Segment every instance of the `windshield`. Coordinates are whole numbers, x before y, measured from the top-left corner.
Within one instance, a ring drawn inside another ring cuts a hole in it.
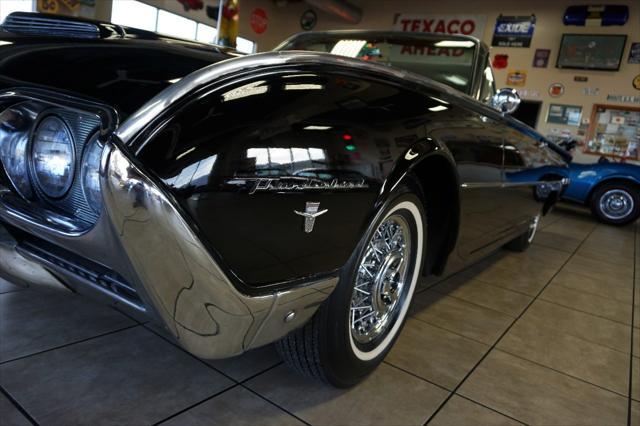
[[[291,40],[282,50],[305,50],[325,52],[343,56],[353,57],[372,62],[382,63],[407,70],[427,77],[450,86],[465,93],[469,94],[471,90],[476,44],[470,40],[450,39],[444,38],[424,39],[402,37],[392,38],[364,37],[359,33],[352,36],[318,35]]]

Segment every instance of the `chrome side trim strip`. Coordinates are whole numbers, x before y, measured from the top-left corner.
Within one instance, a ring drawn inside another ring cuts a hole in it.
[[[536,186],[542,183],[549,184],[553,184],[568,185],[569,179],[565,178],[561,180],[549,181],[537,181],[515,182],[478,182],[462,183],[460,186],[465,189],[492,188],[507,188],[525,186]]]

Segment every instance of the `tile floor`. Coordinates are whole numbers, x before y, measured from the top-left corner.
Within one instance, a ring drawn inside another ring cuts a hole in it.
[[[466,424],[623,425],[640,426],[640,274],[640,243],[635,226],[617,228],[596,224],[586,213],[560,208],[546,218],[534,245],[525,253],[500,252],[447,280],[422,284],[401,337],[381,367],[361,385],[351,390],[337,390],[300,378],[281,364],[272,347],[265,347],[234,359],[204,362],[184,352],[147,324],[140,324],[110,308],[98,306],[74,296],[25,290],[0,280],[0,425],[148,424],[185,425],[239,424],[293,425],[300,424],[462,425]]]

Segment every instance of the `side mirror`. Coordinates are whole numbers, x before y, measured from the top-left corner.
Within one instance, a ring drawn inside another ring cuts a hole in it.
[[[493,96],[491,100],[491,104],[494,108],[503,113],[510,114],[516,111],[521,102],[521,99],[516,90],[511,88],[502,88]]]

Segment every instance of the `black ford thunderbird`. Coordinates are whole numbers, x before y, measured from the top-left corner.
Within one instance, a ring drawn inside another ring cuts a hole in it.
[[[367,31],[307,33],[288,39],[274,52],[244,56],[220,47],[184,41],[106,23],[18,12],[7,17],[0,32],[0,274],[14,283],[58,285],[159,322],[187,351],[204,358],[225,358],[275,341],[285,361],[300,372],[345,388],[360,381],[382,361],[400,332],[419,277],[454,272],[504,245],[522,251],[531,243],[541,216],[551,208],[564,182],[544,182],[553,194],[540,202],[533,196],[538,183],[516,178],[538,167],[565,167],[567,154],[509,115],[519,102],[516,92],[508,89],[496,92],[487,47],[471,37]]]

